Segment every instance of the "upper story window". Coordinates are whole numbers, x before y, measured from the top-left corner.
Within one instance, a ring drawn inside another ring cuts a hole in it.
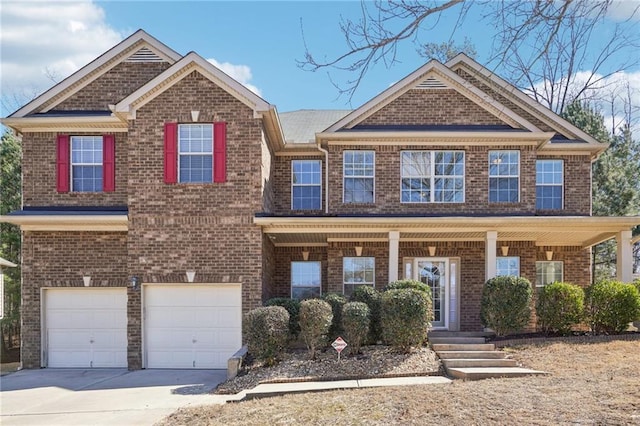
[[[178,159],[179,182],[198,183],[205,183],[212,182],[213,174],[213,124],[180,124],[178,127],[178,148],[179,152]]]
[[[71,136],[71,181],[72,185],[71,190],[74,192],[101,192],[103,189],[103,136]]]
[[[536,286],[541,287],[554,282],[563,282],[563,261],[537,261],[536,264]]]
[[[375,159],[375,151],[344,151],[343,156],[343,203],[374,203]]]
[[[453,203],[464,202],[464,152],[460,151],[402,151],[401,156],[401,203]]]
[[[541,210],[553,209],[558,210],[563,208],[563,160],[536,160],[536,209]]]
[[[343,291],[346,296],[350,296],[356,287],[363,285],[375,286],[375,257],[345,257],[343,260]]]
[[[496,262],[496,276],[520,276],[520,257],[497,257]]]
[[[514,203],[519,201],[519,195],[520,151],[489,151],[489,202],[500,203]]]
[[[317,210],[321,209],[321,160],[294,160],[291,162],[292,176],[292,210]]]

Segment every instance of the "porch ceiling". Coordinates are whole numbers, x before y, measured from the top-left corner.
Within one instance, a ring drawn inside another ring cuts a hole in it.
[[[540,246],[578,246],[586,248],[615,237],[621,231],[629,230],[634,226],[640,224],[640,217],[507,217],[395,218],[350,217],[346,218],[311,217],[285,218],[255,217],[255,223],[262,226],[264,231],[277,246],[302,246],[325,245],[330,242],[352,242],[387,241],[389,231],[400,231],[400,241],[485,241],[487,231],[497,231],[499,241],[531,241]]]

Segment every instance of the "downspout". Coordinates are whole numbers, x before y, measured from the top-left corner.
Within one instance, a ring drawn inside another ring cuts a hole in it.
[[[329,155],[328,150],[322,148],[320,140],[317,141],[317,146],[320,151],[324,153],[325,157],[325,214],[328,215],[329,209]]]

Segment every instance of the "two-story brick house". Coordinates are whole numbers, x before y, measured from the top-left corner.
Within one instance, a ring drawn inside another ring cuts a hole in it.
[[[607,147],[541,106],[463,54],[444,65],[433,60],[354,111],[305,110],[279,114],[274,107],[193,52],[182,56],[140,30],[1,122],[23,136],[23,209],[0,219],[20,225],[23,232],[22,366],[26,367],[225,368],[227,358],[241,346],[241,314],[276,296],[306,297],[327,292],[351,293],[358,284],[383,288],[389,281],[405,277],[424,280],[434,288],[436,329],[480,331],[480,296],[484,280],[498,274],[520,274],[540,286],[559,278],[585,286],[591,282],[590,246],[611,238],[618,239],[620,279],[631,280],[631,228],[640,222],[637,217],[591,217],[591,164]]]

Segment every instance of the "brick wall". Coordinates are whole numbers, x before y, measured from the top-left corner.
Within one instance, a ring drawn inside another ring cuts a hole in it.
[[[123,232],[110,233],[104,232],[23,232],[22,255],[22,331],[21,358],[24,368],[39,368],[41,363],[41,287],[84,287],[83,276],[88,275],[92,278],[91,283],[92,287],[125,287],[127,283],[127,234]]]

